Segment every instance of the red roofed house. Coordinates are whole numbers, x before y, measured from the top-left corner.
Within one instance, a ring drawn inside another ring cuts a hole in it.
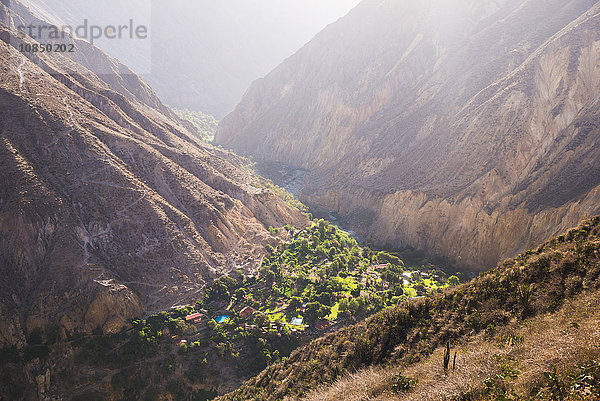
[[[195,314],[191,314],[185,317],[185,320],[189,322],[190,321],[197,322],[201,320],[202,314],[200,313],[193,313]]]
[[[250,315],[256,311],[251,307],[246,307],[240,312],[240,316],[243,318],[249,315]]]

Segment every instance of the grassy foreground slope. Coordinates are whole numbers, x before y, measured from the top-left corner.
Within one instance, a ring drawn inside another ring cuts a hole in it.
[[[599,387],[600,371],[596,362],[600,354],[597,313],[597,291],[600,286],[600,217],[594,217],[567,233],[545,243],[538,248],[501,263],[493,270],[467,283],[426,299],[408,301],[378,314],[363,322],[316,340],[292,353],[288,359],[270,366],[239,389],[221,398],[225,400],[269,400],[294,399],[307,395],[312,399],[463,399],[468,400],[489,399],[506,400],[531,399],[595,399]],[[443,372],[441,348],[449,342],[458,352],[456,369]],[[333,387],[320,387],[340,379]]]
[[[524,321],[515,322],[499,328],[495,332],[485,331],[456,346],[457,356],[454,370],[451,362],[447,373],[443,368],[444,347],[437,350],[429,357],[410,366],[402,365],[371,367],[341,378],[332,385],[324,385],[311,392],[305,399],[309,401],[334,400],[354,401],[363,400],[408,400],[431,401],[446,400],[499,401],[570,400],[600,400],[600,293],[593,292],[579,297],[565,300],[565,304],[556,313],[540,315]]]

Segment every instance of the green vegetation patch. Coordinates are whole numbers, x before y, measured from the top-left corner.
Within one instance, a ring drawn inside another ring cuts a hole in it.
[[[213,116],[197,111],[193,111],[186,109],[178,110],[173,108],[173,110],[179,117],[192,123],[199,133],[202,140],[206,142],[212,142],[214,139],[218,124],[218,122]]]

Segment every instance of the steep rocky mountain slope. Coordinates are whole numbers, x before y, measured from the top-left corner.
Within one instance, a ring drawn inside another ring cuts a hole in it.
[[[304,217],[271,192],[260,187],[238,158],[196,141],[192,126],[176,117],[131,70],[84,41],[63,40],[74,45],[74,53],[19,53],[20,44],[35,44],[29,37],[15,30],[15,25],[42,24],[17,2],[2,0],[0,7],[0,312],[0,344],[22,344],[28,332],[56,323],[64,333],[120,330],[131,318],[197,299],[206,283],[231,269],[251,270],[259,265],[266,244],[276,241],[266,228],[290,223],[302,225]],[[112,70],[111,74],[97,75],[93,72]]]
[[[457,261],[473,269],[484,269],[575,224],[583,217],[600,213],[600,153],[598,117],[600,113],[600,3],[594,0],[571,1],[547,0],[475,0],[416,2],[393,0],[365,0],[345,17],[321,32],[316,38],[263,79],[255,81],[236,110],[221,122],[216,141],[243,154],[311,170],[301,193],[301,200],[340,213],[348,227],[377,242],[416,247]]]
[[[346,13],[357,4],[359,0],[306,0],[302,2],[291,0],[230,0],[217,2],[210,0],[172,0],[168,5],[159,1],[138,1],[139,12],[129,15],[121,10],[131,8],[116,1],[99,3],[92,1],[65,2],[61,0],[24,0],[28,4],[34,5],[41,16],[52,16],[69,24],[79,24],[87,17],[91,23],[98,18],[114,23],[140,17],[142,11],[150,13],[151,54],[144,54],[147,50],[118,40],[98,41],[98,46],[142,75],[166,104],[179,108],[185,108],[210,114],[220,119],[233,110],[252,81],[266,74],[307,42],[320,30]],[[151,62],[144,61],[144,57],[151,57]]]
[[[469,282],[423,299],[412,299],[384,311],[358,324],[320,338],[293,352],[287,360],[272,365],[237,390],[218,399],[225,400],[295,400],[305,396],[311,400],[525,400],[594,400],[600,390],[599,306],[600,302],[600,217],[595,217],[515,258],[503,261],[494,269]],[[443,349],[450,343],[452,362],[444,370]],[[591,367],[587,374],[579,373],[579,366]]]

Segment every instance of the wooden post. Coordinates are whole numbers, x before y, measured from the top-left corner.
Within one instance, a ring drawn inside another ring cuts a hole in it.
[[[450,349],[450,345],[449,340],[446,345],[446,348],[444,354],[444,359],[443,364],[444,368],[444,372],[447,373],[449,365],[450,359],[450,353],[451,355]]]

